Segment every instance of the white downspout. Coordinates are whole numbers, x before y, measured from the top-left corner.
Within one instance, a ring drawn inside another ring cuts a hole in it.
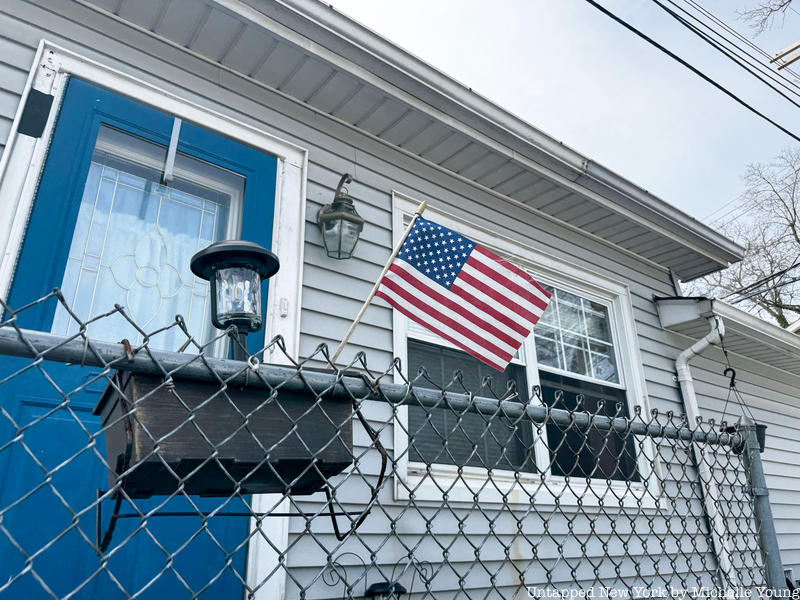
[[[730,542],[723,516],[717,510],[719,499],[719,490],[708,463],[703,459],[702,450],[699,444],[692,444],[693,451],[700,478],[704,505],[711,529],[713,545],[720,571],[724,574],[728,585],[735,588],[739,585],[730,560]],[[696,427],[700,414],[689,363],[695,357],[699,355],[712,345],[720,344],[725,331],[724,323],[720,317],[715,315],[707,318],[711,329],[708,334],[680,353],[675,362],[678,380],[682,394],[686,417],[690,427]]]
[[[695,425],[700,415],[689,364],[692,359],[700,354],[712,345],[721,343],[725,331],[724,323],[720,317],[714,315],[708,318],[711,329],[708,334],[680,353],[675,362],[678,381],[681,388],[687,418],[691,426]]]

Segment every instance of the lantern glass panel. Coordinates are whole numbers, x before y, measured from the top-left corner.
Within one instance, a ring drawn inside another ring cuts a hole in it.
[[[362,223],[356,223],[349,221],[342,221],[342,232],[340,250],[341,258],[349,258],[352,254],[359,238],[360,233],[363,227]]]
[[[363,225],[342,219],[337,219],[332,221],[323,221],[322,226],[325,246],[328,256],[332,258],[343,259],[350,258],[358,241]]]
[[[243,267],[229,267],[215,271],[216,283],[216,302],[217,320],[224,328],[230,325],[247,326],[253,331],[261,327],[261,278],[255,270]]]

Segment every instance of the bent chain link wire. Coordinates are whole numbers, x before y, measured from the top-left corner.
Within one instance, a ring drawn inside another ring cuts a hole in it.
[[[178,581],[186,598],[213,597],[214,583],[233,576],[249,599],[280,579],[286,598],[361,598],[376,581],[401,584],[413,598],[509,598],[534,596],[538,590],[605,588],[684,588],[717,585],[753,588],[764,584],[764,571],[748,476],[734,435],[716,433],[714,422],[687,423],[683,416],[635,408],[629,418],[625,410],[578,396],[570,409],[560,391],[549,405],[538,386],[530,396],[512,386],[495,394],[490,379],[469,390],[460,371],[442,389],[424,371],[405,375],[396,359],[384,371],[371,371],[362,352],[345,369],[333,365],[324,344],[300,360],[290,357],[281,338],[272,339],[248,363],[215,360],[210,350],[226,333],[204,344],[193,338],[182,317],[158,331],[143,331],[120,306],[86,321],[80,320],[57,291],[15,311],[0,301],[0,532],[0,598],[31,580],[44,597],[80,597],[101,577],[119,598],[143,597],[163,577]],[[301,419],[313,417],[336,433],[318,445],[299,440],[305,451],[316,457],[343,444],[342,429],[353,427],[348,468],[328,477],[314,459],[288,476],[269,459],[298,431]],[[70,336],[48,336],[23,329],[18,323],[25,312],[54,301],[62,304],[79,328]],[[64,590],[46,557],[67,537],[81,541],[71,552],[92,554],[91,567],[72,589]],[[114,485],[79,503],[60,478],[77,461],[90,462],[115,475]],[[179,425],[157,436],[139,419],[135,406],[158,392],[166,392],[187,415]],[[78,398],[96,383],[105,384],[126,402],[130,410],[104,425],[89,424]],[[146,463],[156,463],[174,479],[173,490],[145,500],[130,495],[125,481]],[[86,332],[112,315],[121,316],[144,341],[133,349],[126,340],[115,355]],[[207,445],[207,456],[191,469],[178,472],[161,451],[188,431]],[[24,376],[36,380],[52,401],[27,418],[13,411],[9,389]],[[146,547],[158,571],[132,586],[117,567],[135,542]],[[210,508],[186,487],[210,465],[223,475],[229,492]],[[83,441],[51,464],[38,431],[56,421]],[[244,434],[258,446],[260,457],[245,474],[233,475],[224,447]],[[224,437],[215,441],[199,422],[199,410],[223,402],[238,417]],[[208,570],[199,583],[180,556],[201,537],[206,544]],[[258,412],[270,407],[289,425],[265,443],[254,423]],[[65,511],[22,523],[12,517],[44,495]],[[143,397],[133,398],[120,373],[157,374],[160,384]],[[267,495],[246,494],[245,481],[265,470],[281,483],[283,492]],[[104,436],[120,421],[124,424],[127,448],[121,460],[106,458]],[[154,349],[154,337],[170,328],[184,334],[179,354]],[[189,402],[177,381],[188,378],[206,381],[210,393],[200,402]],[[216,522],[236,516],[250,520],[233,543],[220,537]],[[346,424],[329,414],[331,397],[346,398],[352,407]],[[238,389],[264,390],[255,409],[242,409],[236,401]],[[717,494],[705,498],[695,459],[708,465]],[[318,493],[303,496],[290,491],[309,475],[325,483]],[[132,462],[134,428],[151,442],[151,451]],[[184,538],[167,540],[155,523],[181,521]],[[23,463],[27,467],[25,490],[1,483]],[[85,378],[63,381],[59,361],[87,371]],[[284,406],[287,392],[309,399],[301,413]],[[273,537],[267,519],[286,519],[287,539]],[[720,535],[732,568],[720,569],[714,533]],[[715,531],[706,513],[708,500],[714,503],[725,531]],[[258,547],[264,563],[257,568],[238,558]],[[523,467],[511,467],[513,448],[521,449]],[[40,531],[33,545],[25,529],[32,526]],[[134,523],[123,531],[114,531],[121,518]],[[272,356],[280,356],[279,366],[264,364]]]

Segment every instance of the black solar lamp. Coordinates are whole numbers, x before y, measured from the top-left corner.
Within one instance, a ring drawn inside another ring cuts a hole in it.
[[[196,253],[192,258],[190,264],[192,272],[197,276],[209,282],[210,288],[212,323],[218,329],[224,330],[234,327],[235,331],[231,333],[231,357],[236,360],[245,360],[249,357],[246,348],[246,337],[248,333],[258,331],[262,326],[263,321],[261,311],[261,287],[262,281],[274,275],[279,269],[279,260],[277,256],[256,243],[234,240],[228,240],[215,243]]]

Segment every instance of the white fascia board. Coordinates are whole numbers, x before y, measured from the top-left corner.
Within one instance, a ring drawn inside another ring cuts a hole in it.
[[[370,83],[405,102],[411,97],[414,108],[424,104],[444,118],[433,117],[452,126],[456,120],[472,131],[472,138],[493,148],[498,142],[509,156],[522,165],[594,201],[711,259],[723,267],[742,258],[744,249],[728,238],[603,166],[580,154],[367,28],[318,0],[248,0],[214,0],[220,6],[263,27],[269,21],[275,34],[274,25],[281,24],[294,34],[283,37],[326,60],[330,60],[329,52],[338,55],[337,66],[357,68],[348,70],[359,78],[363,70],[369,74]]]
[[[713,306],[714,314],[722,317],[725,322],[726,328],[731,329],[757,342],[771,347],[779,351],[800,357],[800,337],[780,327],[719,300],[713,300]]]
[[[781,353],[800,357],[800,336],[720,300],[701,297],[671,297],[655,299],[661,324],[664,329],[670,329],[715,315],[723,319],[727,331],[736,333]]]

